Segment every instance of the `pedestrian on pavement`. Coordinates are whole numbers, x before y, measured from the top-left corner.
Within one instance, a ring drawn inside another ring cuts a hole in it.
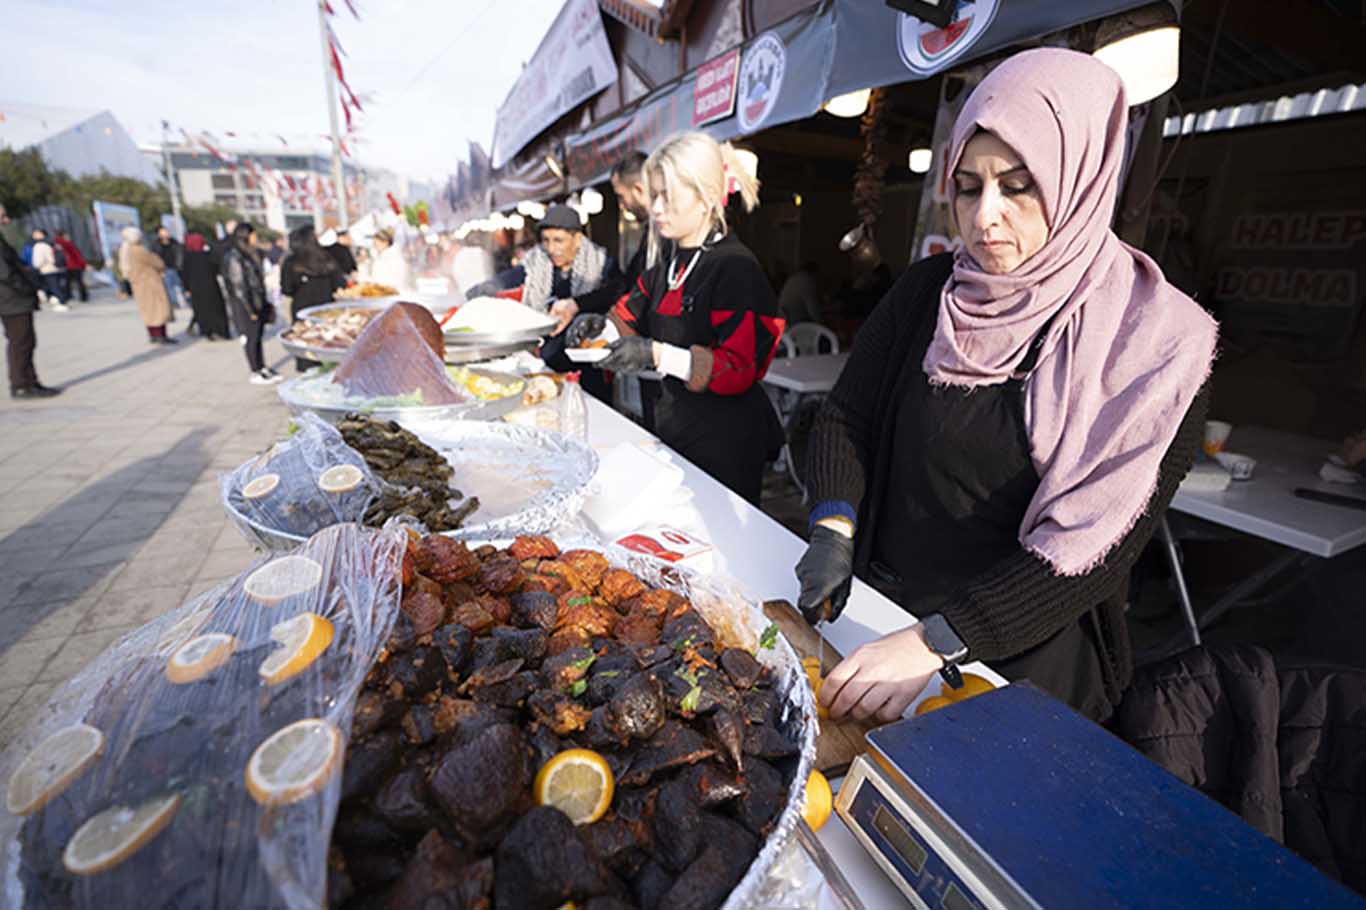
[[[344,280],[349,281],[355,278],[359,268],[356,256],[352,252],[352,238],[347,230],[337,231],[329,228],[319,238],[320,245],[335,262]]]
[[[200,333],[207,340],[225,340],[230,337],[225,305],[218,281],[218,270],[208,249],[203,234],[189,233],[186,237],[183,258],[183,271],[182,276],[193,313],[192,325],[197,325]]]
[[[181,272],[183,265],[183,245],[173,237],[168,229],[164,226],[157,229],[157,239],[154,250],[161,258],[165,266],[163,278],[169,302],[173,309],[183,305],[184,287]]]
[[[242,222],[236,225],[229,246],[224,254],[222,272],[225,288],[239,328],[245,335],[244,347],[251,374],[251,383],[261,385],[279,382],[284,378],[265,365],[262,344],[265,327],[275,316],[267,298],[261,259],[257,246],[257,235],[251,223]]]
[[[167,337],[166,324],[173,318],[163,275],[166,268],[163,258],[142,246],[142,233],[137,227],[129,226],[120,231],[123,242],[118,253],[120,270],[131,285],[134,300],[147,331],[150,344],[175,344],[175,340]]]
[[[286,258],[290,251],[289,245],[285,236],[281,235],[274,238],[267,249],[265,255],[269,262],[274,266],[279,266],[282,261]]]
[[[335,261],[319,243],[314,228],[309,224],[293,229],[289,236],[289,254],[281,263],[281,291],[290,298],[291,321],[299,319],[299,310],[331,302],[335,291],[345,286],[345,279]],[[314,361],[296,357],[295,366],[301,373],[317,365]]]
[[[54,310],[65,313],[69,308],[65,303],[66,262],[63,253],[48,240],[45,230],[36,227],[32,232],[31,266],[40,276],[41,288],[51,302]]]
[[[38,307],[37,289],[26,273],[18,253],[0,235],[0,315],[7,341],[7,360],[11,397],[18,399],[46,398],[59,394],[61,390],[43,386],[37,379],[33,358],[36,342],[33,314]],[[5,207],[0,203],[0,226],[9,223]]]
[[[66,262],[66,300],[72,301],[78,292],[81,302],[89,302],[89,293],[84,279],[87,262],[80,250],[66,231],[58,230],[53,242],[64,254]]]

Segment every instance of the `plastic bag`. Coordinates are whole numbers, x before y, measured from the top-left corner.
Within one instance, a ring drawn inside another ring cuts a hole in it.
[[[541,374],[528,377],[527,387],[523,394],[523,406],[503,416],[505,422],[534,427],[584,440],[587,440],[587,410],[577,372],[567,375]]]
[[[368,507],[388,486],[370,470],[361,454],[347,445],[338,430],[310,412],[296,416],[294,434],[220,478],[220,496],[231,519],[248,541],[268,549],[288,549],[323,528],[340,523],[361,522]]]
[[[341,769],[357,692],[389,635],[399,611],[401,569],[408,537],[400,527],[380,531],[340,524],[318,533],[291,555],[260,560],[238,577],[120,639],[63,687],[0,758],[0,779],[7,782],[7,804],[0,816],[4,869],[0,890],[6,907],[203,908],[319,907],[326,892],[328,842],[343,784]],[[34,751],[46,762],[60,765],[60,753],[48,737],[79,723],[98,730],[98,752],[64,787],[25,788],[15,769]],[[90,834],[103,825],[116,831],[100,851]],[[154,821],[138,835],[136,808]],[[295,747],[262,748],[267,741]]]

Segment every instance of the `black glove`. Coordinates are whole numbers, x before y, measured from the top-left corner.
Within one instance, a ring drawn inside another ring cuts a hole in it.
[[[648,338],[632,336],[622,338],[609,345],[610,354],[596,365],[602,370],[628,374],[655,369],[653,350],[653,342]]]
[[[584,343],[597,337],[605,331],[607,323],[607,317],[602,314],[591,313],[578,315],[570,324],[565,332],[565,347],[576,348],[582,347]]]
[[[812,530],[807,550],[794,569],[801,587],[797,606],[806,620],[814,626],[818,621],[832,621],[838,618],[845,606],[850,592],[853,572],[854,542],[852,538],[830,528],[818,525]]]

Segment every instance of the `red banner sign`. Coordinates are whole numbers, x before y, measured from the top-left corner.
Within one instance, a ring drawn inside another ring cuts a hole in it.
[[[734,110],[740,53],[738,47],[703,64],[697,69],[693,95],[692,125],[696,127],[730,116]]]

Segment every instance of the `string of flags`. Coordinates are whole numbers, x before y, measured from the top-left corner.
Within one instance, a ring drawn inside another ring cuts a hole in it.
[[[191,132],[180,126],[178,130],[192,154],[197,154],[196,149],[202,149],[231,172],[244,171],[244,181],[249,189],[258,189],[276,194],[288,208],[302,209],[311,208],[314,201],[326,207],[337,203],[337,184],[332,178],[318,174],[293,175],[259,161],[247,155],[237,154],[222,148],[218,138],[208,131]],[[359,176],[353,175],[344,182],[348,202],[358,202],[363,194]],[[282,136],[277,136],[286,149],[289,145]],[[225,136],[236,137],[233,131],[224,131]],[[349,158],[349,151],[343,143],[343,148]]]

